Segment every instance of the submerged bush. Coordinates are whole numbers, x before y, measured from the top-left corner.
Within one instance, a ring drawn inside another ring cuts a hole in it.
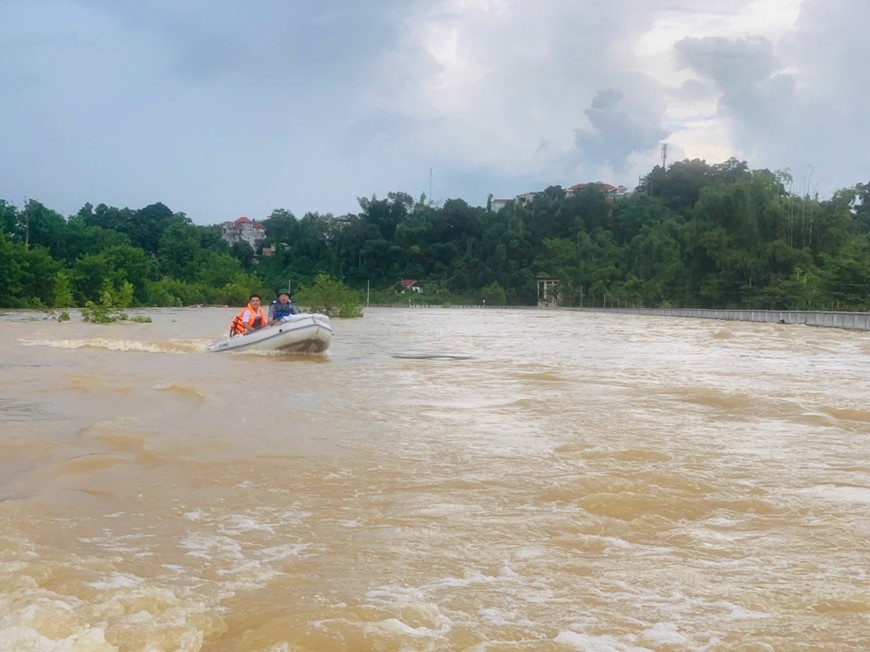
[[[99,304],[89,300],[81,310],[83,321],[97,323],[108,323],[116,321],[129,319],[128,315],[120,311],[130,306],[132,302],[134,289],[131,283],[124,281],[120,288],[115,288],[109,279],[105,279],[102,286],[100,302]]]
[[[294,299],[297,304],[309,308],[312,312],[324,314],[330,317],[355,318],[363,316],[363,310],[358,294],[350,289],[340,280],[328,274],[320,274],[315,277],[311,287],[304,287],[296,293]]]

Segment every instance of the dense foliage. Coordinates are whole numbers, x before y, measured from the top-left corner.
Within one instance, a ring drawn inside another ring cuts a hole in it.
[[[297,305],[306,309],[311,312],[322,314],[332,317],[351,318],[362,316],[362,308],[359,297],[338,279],[327,274],[323,273],[317,275],[310,286],[304,287],[296,296]]]
[[[424,295],[402,295],[400,300],[437,303],[486,300],[487,304],[535,304],[539,275],[559,279],[562,305],[609,305],[870,310],[870,182],[837,191],[829,201],[794,193],[788,174],[749,169],[746,163],[732,159],[716,166],[692,159],[653,169],[633,194],[615,199],[595,184],[569,197],[558,185],[546,189],[525,205],[510,204],[495,213],[454,198],[436,206],[400,192],[360,200],[360,213],[339,216],[309,212],[300,219],[280,208],[263,220],[268,256],[244,243],[230,246],[220,238],[220,226],[199,226],[159,202],[137,210],[88,205],[67,218],[31,199],[20,209],[0,199],[0,307],[99,305],[106,292],[132,292],[129,305],[245,304],[251,290],[269,296],[289,283],[297,295],[316,287],[318,274],[328,274],[361,294],[368,290],[378,302],[396,297],[400,278],[418,279]],[[340,289],[324,286],[326,276],[319,280],[321,296]]]

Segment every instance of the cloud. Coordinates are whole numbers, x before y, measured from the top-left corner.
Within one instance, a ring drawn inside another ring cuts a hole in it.
[[[592,127],[590,130],[577,130],[575,134],[575,146],[582,156],[581,160],[588,162],[595,161],[607,162],[617,172],[624,172],[629,166],[629,158],[633,153],[650,151],[658,146],[669,133],[661,128],[661,115],[635,107],[631,110],[624,108],[622,104],[624,96],[620,90],[608,89],[597,93],[590,106],[585,112]]]
[[[775,55],[773,45],[766,37],[754,36],[730,39],[721,37],[685,38],[675,44],[676,59],[680,66],[696,74],[700,79],[697,84],[708,82],[717,92],[720,115],[730,123],[733,136],[741,143],[743,152],[757,158],[760,151],[769,151],[776,140],[769,137],[795,122],[795,85],[793,77],[782,72],[783,67]]]
[[[824,166],[830,170],[815,177],[836,186],[859,181],[869,168],[862,107],[867,105],[863,66],[870,53],[862,31],[870,6],[858,0],[714,0],[699,10],[697,0],[613,0],[605,5],[590,0],[398,0],[291,2],[284,1],[152,0],[42,0],[38,3],[3,1],[4,28],[0,33],[0,143],[0,197],[20,202],[26,194],[69,214],[88,201],[137,207],[159,200],[205,224],[243,215],[265,216],[275,207],[336,213],[356,210],[356,197],[398,190],[428,194],[430,168],[435,199],[458,197],[482,205],[490,191],[503,197],[546,186],[596,180],[629,185],[659,162],[659,141],[667,136],[671,161],[684,154],[716,161],[735,155],[758,167]]]
[[[761,36],[685,38],[675,44],[675,57],[681,67],[695,76],[685,83],[688,91],[714,90],[718,116],[724,124],[735,155],[748,159],[752,167],[789,168],[808,185],[813,174],[816,179],[806,192],[825,194],[861,181],[870,174],[870,147],[859,126],[864,120],[867,92],[860,80],[866,77],[865,62],[870,56],[870,42],[865,36],[863,27],[870,19],[870,5],[859,0],[842,0],[834,3],[821,0],[805,0],[794,27],[775,42]]]
[[[0,107],[0,140],[12,155],[0,159],[3,198],[21,202],[26,194],[70,214],[87,201],[139,206],[159,200],[201,222],[216,222],[243,214],[265,215],[274,207],[291,205],[297,210],[333,210],[337,205],[352,209],[353,197],[335,203],[336,178],[353,179],[350,167],[341,170],[341,161],[327,160],[340,146],[339,128],[355,115],[355,99],[366,85],[376,56],[395,36],[394,1],[382,0],[349,10],[342,2],[294,3],[259,1],[245,4],[200,2],[80,2],[52,0],[38,4],[9,2],[8,27],[0,33],[0,84],[12,91]]]
[[[713,81],[725,91],[766,80],[781,67],[774,54],[772,44],[767,38],[759,36],[731,39],[720,37],[686,38],[676,43],[675,48],[678,63],[694,72],[703,78]]]
[[[449,163],[472,170],[488,170],[493,179],[525,178],[527,184],[575,183],[621,172],[625,178],[637,178],[628,171],[630,154],[645,153],[654,161],[659,139],[666,133],[661,125],[664,108],[663,87],[638,69],[638,62],[630,47],[633,40],[649,28],[655,14],[638,3],[618,0],[603,8],[598,3],[570,0],[551,0],[533,5],[515,0],[442,0],[416,3],[405,20],[403,33],[397,44],[386,53],[367,105],[373,113],[400,118],[403,129],[395,133],[395,141],[410,152],[427,152],[436,165]]]

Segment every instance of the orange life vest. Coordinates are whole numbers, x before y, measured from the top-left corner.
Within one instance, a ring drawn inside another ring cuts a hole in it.
[[[262,306],[255,310],[250,304],[245,308],[233,320],[230,331],[230,335],[242,334],[246,332],[245,323],[249,324],[254,329],[260,328],[266,325],[267,321],[266,314]],[[245,312],[249,312],[249,317],[246,323],[244,319]]]

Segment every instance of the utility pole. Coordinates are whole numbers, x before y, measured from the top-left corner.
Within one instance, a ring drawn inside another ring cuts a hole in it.
[[[429,203],[431,207],[433,205],[432,194],[432,167],[430,167],[429,176]]]
[[[28,249],[29,247],[29,220],[28,201],[25,195],[24,202],[24,208],[25,230],[25,248]]]

